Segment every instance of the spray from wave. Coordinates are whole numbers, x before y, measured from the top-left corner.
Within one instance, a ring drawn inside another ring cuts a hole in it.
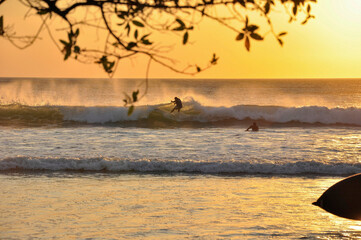
[[[289,123],[312,124],[322,125],[329,124],[352,125],[361,126],[361,109],[352,107],[350,108],[329,108],[321,106],[292,107],[272,106],[246,105],[239,105],[228,107],[221,107],[205,106],[192,99],[188,99],[184,104],[184,108],[178,113],[169,113],[173,106],[171,103],[137,106],[132,114],[128,116],[128,110],[126,107],[106,106],[30,106],[18,104],[0,105],[0,123],[4,125],[20,124],[25,126],[29,124],[36,124],[40,125],[53,124],[62,124],[66,123],[71,124],[137,124],[141,125],[145,123],[150,124],[160,123],[181,126],[192,123],[204,126],[215,124],[219,126],[226,126],[230,124],[239,124],[243,121],[248,121],[253,120],[282,125]]]

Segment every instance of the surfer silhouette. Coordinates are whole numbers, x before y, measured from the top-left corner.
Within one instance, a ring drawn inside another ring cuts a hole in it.
[[[250,130],[248,129],[252,129],[252,131],[258,131],[259,129],[259,128],[256,122],[252,122],[254,123],[245,130],[248,131]]]
[[[175,96],[174,101],[170,101],[176,105],[171,112],[172,113],[173,111],[177,109],[178,111],[179,112],[182,107],[182,101],[178,98],[176,97]]]

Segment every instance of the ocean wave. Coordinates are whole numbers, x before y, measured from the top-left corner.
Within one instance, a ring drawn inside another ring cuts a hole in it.
[[[276,106],[240,105],[229,107],[220,107],[204,106],[193,100],[184,103],[184,108],[178,113],[169,113],[173,106],[172,104],[165,104],[137,106],[132,114],[128,116],[128,109],[125,107],[111,106],[98,106],[94,107],[80,106],[29,106],[17,104],[7,105],[0,105],[0,124],[59,124],[68,123],[91,124],[107,124],[111,123],[128,124],[144,124],[161,123],[182,125],[182,123],[196,123],[205,125],[217,123],[221,125],[231,123],[236,124],[240,121],[250,120],[263,121],[269,123],[283,124],[290,123],[321,124],[329,124],[352,125],[361,126],[361,108],[329,108],[321,106],[288,107]]]
[[[349,175],[361,172],[361,163],[354,164],[341,162],[333,164],[313,161],[279,162],[258,162],[226,161],[198,161],[193,160],[181,161],[173,160],[175,161],[149,160],[145,159],[141,160],[98,158],[89,158],[85,159],[73,158],[45,158],[25,157],[20,157],[7,158],[0,160],[0,172],[23,171],[62,171],[93,172],[126,173],[130,172],[141,173],[178,173],[213,174],[256,174],[279,175],[329,175],[334,176],[345,175]]]

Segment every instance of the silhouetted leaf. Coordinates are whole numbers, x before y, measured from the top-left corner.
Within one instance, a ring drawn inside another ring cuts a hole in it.
[[[171,29],[174,31],[182,31],[186,28],[184,26],[180,26],[175,28]]]
[[[127,116],[128,115],[129,116],[133,113],[134,109],[134,105],[131,105],[128,110]]]
[[[185,25],[183,21],[181,19],[177,18],[176,20],[180,25],[181,26],[185,27]]]
[[[74,37],[78,37],[80,32],[78,28],[73,35]]]
[[[237,41],[239,41],[243,39],[244,37],[244,33],[239,33],[236,38]]]
[[[138,37],[138,31],[137,29],[134,33],[134,38],[137,39]]]
[[[145,34],[147,35],[142,36],[141,40],[143,40],[147,38],[150,34]]]
[[[253,32],[259,28],[257,25],[251,25],[247,27],[247,30],[251,32]]]
[[[219,59],[216,55],[215,53],[214,53],[210,62],[212,65],[218,64],[217,63],[218,59]]]
[[[197,72],[200,72],[201,70],[202,69],[198,66],[196,66]]]
[[[74,53],[80,54],[78,53],[80,53],[80,47],[78,46],[74,46]]]
[[[251,33],[250,35],[253,39],[258,40],[263,40],[263,36],[262,38],[259,34],[255,33]]]
[[[152,45],[152,41],[151,43],[148,39],[143,39],[142,42],[142,44],[147,45]]]
[[[144,24],[138,21],[134,20],[133,19],[132,23],[137,26],[140,27],[144,27]]]
[[[44,15],[50,12],[50,10],[48,9],[38,9],[37,12],[37,14],[42,15]]]
[[[69,44],[72,44],[73,39],[72,35],[73,36],[72,32],[69,32],[68,35]]]
[[[141,37],[143,38],[140,39],[142,43],[142,44],[146,45],[150,45],[153,43],[151,42],[147,39],[146,38],[151,34],[147,34]]]
[[[181,19],[177,18],[176,21],[179,25],[179,26],[172,29],[174,31],[182,31],[186,29],[186,25],[184,23]]]
[[[70,44],[64,40],[60,40],[60,42],[66,46]]]
[[[185,32],[184,36],[183,37],[183,45],[184,45],[188,42],[188,38],[189,36],[188,32]]]
[[[296,3],[293,8],[293,13],[296,17],[298,7],[297,7]]]
[[[239,3],[244,7],[246,7],[246,2],[243,0],[238,0]]]
[[[105,72],[110,73],[110,71],[108,67],[108,61],[106,60],[102,62],[103,70],[104,68]]]
[[[109,63],[107,69],[108,67],[108,71],[111,72],[112,72],[112,68],[114,67],[115,63],[115,61],[111,62],[107,62]]]
[[[248,35],[245,40],[245,46],[248,51],[250,50],[250,41]]]
[[[125,28],[127,31],[127,35],[128,37],[131,29],[129,23],[128,23]]]
[[[282,40],[278,38],[279,39],[277,39],[280,45],[283,46],[283,41]]]
[[[0,36],[4,35],[5,31],[4,33],[4,26],[3,21],[4,23],[3,16],[0,16]]]
[[[138,98],[139,90],[135,91],[132,93],[133,101],[133,102],[137,102]]]
[[[279,37],[283,36],[287,34],[287,32],[282,32],[278,34]]]
[[[66,52],[64,57],[64,61],[68,59],[69,58],[71,54],[71,50],[70,47],[66,47],[65,50]]]
[[[117,15],[119,18],[124,19],[126,18],[124,17],[128,15],[128,12],[124,11],[120,11]]]
[[[112,73],[113,72],[112,68],[114,67],[115,63],[115,61],[110,62],[109,60],[108,62],[107,56],[101,56],[103,57],[99,59],[101,60],[95,62],[95,63],[102,64],[103,68],[104,68],[105,72],[110,73]]]
[[[265,14],[268,14],[270,10],[270,4],[268,1],[265,5],[264,10],[265,8]]]
[[[125,102],[125,106],[126,106],[132,102],[132,100],[128,94],[124,92],[125,97],[126,98],[122,100]]]
[[[133,47],[137,46],[137,43],[133,42],[129,42],[126,48],[127,50],[131,50]]]

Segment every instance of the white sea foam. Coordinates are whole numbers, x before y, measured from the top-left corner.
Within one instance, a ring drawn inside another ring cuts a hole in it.
[[[133,113],[128,115],[128,107],[104,106],[93,106],[89,107],[83,106],[30,106],[14,104],[15,105],[4,105],[0,106],[0,120],[8,121],[12,119],[21,120],[25,122],[48,122],[69,121],[87,123],[102,123],[100,124],[119,122],[161,121],[188,122],[211,123],[232,120],[244,120],[251,119],[283,124],[284,123],[295,122],[313,124],[317,123],[322,124],[345,124],[361,126],[361,109],[352,107],[348,108],[329,108],[322,106],[289,107],[275,106],[243,105],[238,105],[230,107],[223,107],[205,106],[192,99],[188,101],[184,102],[184,107],[180,112],[170,113],[173,106],[170,104],[165,104],[136,106]]]
[[[64,120],[80,122],[95,123],[120,122],[118,121],[134,121],[148,118],[150,112],[156,107],[152,106],[143,106],[141,107],[137,107],[131,115],[128,115],[128,108],[124,107],[60,107],[61,111],[64,117]]]
[[[282,162],[255,162],[229,161],[200,161],[196,160],[178,161],[146,160],[148,159],[138,160],[123,159],[93,158],[82,159],[76,158],[51,158],[17,157],[0,159],[0,171],[10,171],[14,170],[19,171],[39,170],[44,171],[95,171],[116,172],[159,173],[189,173],[212,174],[261,174],[284,175],[347,175],[357,173],[361,171],[361,164],[352,164],[340,162],[336,164],[325,163],[313,161],[303,161],[280,163]]]
[[[290,107],[270,106],[256,106],[241,105],[230,107],[217,107],[203,106],[195,101],[184,103],[185,106],[180,113],[172,114],[168,113],[172,106],[166,107],[163,105],[138,106],[132,114],[128,116],[128,109],[123,107],[71,107],[61,108],[61,111],[64,116],[64,120],[68,120],[91,123],[101,123],[145,120],[143,119],[158,120],[192,121],[201,122],[214,122],[232,119],[239,120],[249,119],[258,120],[264,120],[269,122],[278,123],[297,122],[315,124],[313,123],[330,124],[344,124],[361,125],[361,109],[357,108],[329,108],[321,106]],[[153,111],[158,111],[156,115],[152,115]]]

